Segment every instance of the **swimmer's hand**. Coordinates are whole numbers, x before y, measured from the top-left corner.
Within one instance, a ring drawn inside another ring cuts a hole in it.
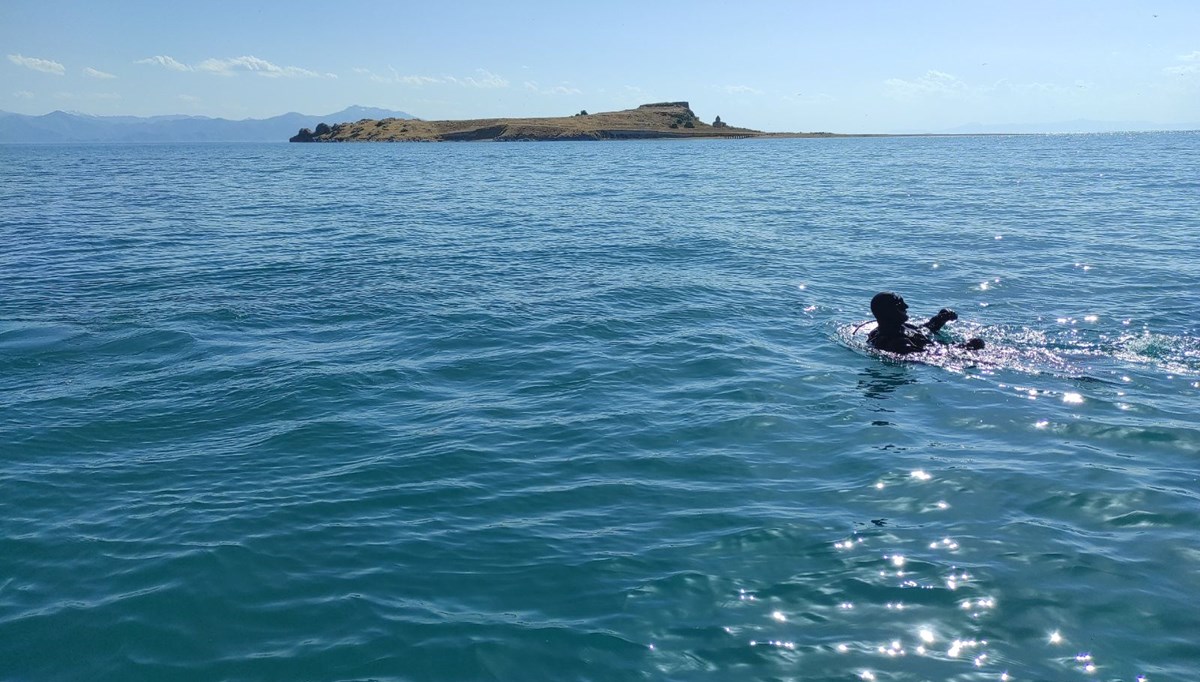
[[[943,307],[939,312],[934,319],[939,319],[943,321],[943,323],[954,321],[958,319],[958,315],[952,310]]]
[[[953,311],[949,309],[943,308],[927,322],[923,325],[932,332],[937,333],[947,323],[958,319],[958,315]]]

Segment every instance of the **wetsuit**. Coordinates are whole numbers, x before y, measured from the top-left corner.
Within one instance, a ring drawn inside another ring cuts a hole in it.
[[[929,344],[934,343],[934,339],[927,335],[928,329],[905,323],[900,327],[878,327],[868,334],[868,343],[877,349],[898,354],[906,354],[924,351]]]

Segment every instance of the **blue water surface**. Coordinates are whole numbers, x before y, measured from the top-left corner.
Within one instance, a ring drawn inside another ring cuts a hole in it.
[[[1200,663],[1200,132],[1116,135],[474,144],[0,146],[0,680],[1196,680]],[[988,349],[899,362],[868,353],[856,328],[877,290],[902,292],[918,318],[948,306],[960,312],[951,334],[985,338]]]

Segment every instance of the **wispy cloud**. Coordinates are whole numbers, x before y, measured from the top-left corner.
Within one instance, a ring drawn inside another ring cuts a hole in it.
[[[377,74],[369,69],[361,68],[356,68],[352,70],[356,73],[366,75],[371,81],[383,84],[397,84],[415,86],[419,86],[442,83],[441,79],[432,76],[414,75],[402,75],[393,67],[389,65],[389,74]]]
[[[407,85],[412,85],[419,86],[431,84],[441,83],[442,80],[434,77],[419,75],[405,75],[403,76],[398,76],[396,82]]]
[[[61,76],[65,75],[65,69],[64,65],[56,61],[31,57],[26,57],[20,54],[8,54],[8,59],[13,63],[34,70]]]
[[[83,73],[87,76],[98,79],[116,79],[115,75],[95,69],[91,67],[87,67],[83,69]]]
[[[141,64],[156,65],[174,71],[184,72],[193,70],[191,66],[181,63],[169,56],[160,55],[155,56],[135,61],[136,64]]]
[[[75,102],[110,101],[121,100],[121,94],[109,92],[107,93],[77,93],[61,91],[53,94],[56,99]]]
[[[583,94],[580,89],[566,85],[548,86],[544,87],[533,81],[524,81],[524,88],[529,91],[544,95],[572,95]]]
[[[193,65],[182,63],[169,56],[159,55],[140,60],[134,63],[160,66],[169,70],[181,72],[201,72],[224,76],[234,76],[240,73],[250,73],[264,77],[279,78],[337,78],[336,74],[319,72],[295,66],[280,66],[266,60],[250,55],[224,59],[210,58]]]
[[[929,70],[921,77],[911,80],[893,78],[885,81],[885,87],[888,94],[896,99],[909,99],[923,95],[947,95],[964,92],[967,88],[965,83],[957,77],[945,72],[934,70]]]
[[[194,69],[224,76],[231,76],[241,72],[247,72],[266,77],[277,78],[281,77],[292,78],[336,78],[335,74],[318,72],[296,66],[280,66],[263,59],[253,56],[242,56],[228,59],[207,59],[198,64]]]
[[[1195,51],[1191,53],[1177,56],[1178,64],[1164,68],[1164,71],[1169,74],[1182,76],[1194,74],[1200,74],[1200,51]]]
[[[13,96],[19,99],[32,99],[36,96],[32,92],[24,90],[13,92]]]
[[[1019,93],[1034,93],[1057,94],[1070,93],[1078,89],[1090,89],[1090,85],[1082,80],[1071,84],[1049,83],[1045,82],[1011,83],[1004,81],[986,89],[990,91],[1009,91]]]
[[[477,69],[478,78],[472,76],[462,77],[446,76],[444,80],[447,82],[469,87],[490,89],[495,88],[504,88],[509,86],[509,81],[498,75],[483,69]]]
[[[478,69],[475,76],[462,76],[444,75],[439,77],[423,75],[410,75],[400,74],[394,67],[388,66],[389,74],[380,74],[364,68],[354,68],[354,72],[368,77],[371,81],[383,84],[394,84],[421,87],[427,85],[448,84],[478,88],[504,88],[510,85],[509,81],[498,75],[483,69]]]

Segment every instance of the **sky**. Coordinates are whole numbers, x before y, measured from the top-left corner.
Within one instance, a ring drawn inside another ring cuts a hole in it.
[[[334,3],[328,0],[171,2],[115,1],[0,0],[0,110],[35,115],[61,110],[100,115],[194,114],[234,119],[264,118],[292,111],[323,116],[354,104],[401,110],[425,119],[543,116],[618,110],[649,102],[687,100],[699,117],[767,131],[864,133],[945,132],[976,124],[1038,126],[1068,121],[1132,122],[1144,127],[1200,127],[1200,1],[1019,0],[892,1],[588,2],[491,1]]]

